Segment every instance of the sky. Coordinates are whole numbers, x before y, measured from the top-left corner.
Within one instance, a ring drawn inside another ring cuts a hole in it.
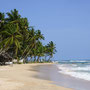
[[[70,59],[74,60],[81,59],[79,60],[85,59],[89,59],[90,61],[90,0],[1,0],[0,3],[0,12],[5,12],[3,13],[10,12],[10,10],[17,9],[21,15],[23,17],[27,17],[30,24],[30,26],[34,26],[35,29],[40,29],[44,35],[45,37],[45,41],[42,43],[46,44],[50,41],[53,41],[56,45],[57,53],[55,54],[53,59],[58,60],[66,60]]]

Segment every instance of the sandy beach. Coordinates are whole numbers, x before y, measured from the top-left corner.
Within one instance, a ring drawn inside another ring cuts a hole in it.
[[[66,88],[59,86],[58,86],[54,84],[53,83],[53,82],[48,79],[49,80],[44,80],[44,78],[42,79],[36,77],[38,74],[39,76],[40,71],[39,71],[36,69],[35,68],[40,66],[38,65],[47,65],[45,64],[23,64],[21,65],[5,66],[0,66],[0,90],[72,90],[67,88]]]

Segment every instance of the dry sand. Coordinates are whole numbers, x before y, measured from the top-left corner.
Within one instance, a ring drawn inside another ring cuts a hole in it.
[[[40,72],[35,71],[37,70],[33,70],[31,69],[35,66],[41,65],[39,64],[24,64],[20,65],[6,66],[0,66],[0,90],[72,90],[67,88],[66,88],[52,84],[52,82],[47,80],[44,80],[33,77],[34,76],[38,74]],[[44,65],[43,63],[42,65]]]

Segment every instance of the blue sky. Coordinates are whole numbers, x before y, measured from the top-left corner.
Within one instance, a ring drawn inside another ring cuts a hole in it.
[[[54,55],[54,59],[60,60],[65,59],[75,59],[73,60],[80,59],[90,59],[90,0],[1,0],[0,3],[0,11],[5,13],[11,10],[12,8],[12,11],[15,7],[23,17],[27,17],[29,21],[30,25],[34,26],[36,30],[37,29],[40,29],[44,35],[45,36],[45,40],[44,44],[48,43],[50,41],[54,41],[55,45],[56,43],[57,50],[58,52]]]

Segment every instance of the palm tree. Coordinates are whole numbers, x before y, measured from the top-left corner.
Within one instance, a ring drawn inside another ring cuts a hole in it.
[[[0,52],[4,50],[5,52],[6,53],[7,53],[13,57],[13,58],[17,57],[18,58],[27,58],[29,55],[32,59],[33,56],[34,58],[35,63],[37,61],[39,62],[41,57],[45,56],[43,55],[48,56],[50,56],[49,59],[53,57],[53,54],[55,54],[56,50],[55,44],[52,41],[48,44],[44,46],[43,47],[42,40],[44,40],[44,37],[40,30],[35,30],[32,26],[30,29],[29,25],[28,20],[27,18],[22,18],[20,14],[19,15],[18,10],[14,9],[15,10],[11,10],[11,12],[7,12],[7,16],[9,17],[5,18],[5,14],[0,12]]]
[[[0,13],[0,20],[5,20],[5,14],[1,12]]]
[[[26,46],[26,47],[23,54],[25,55],[26,52],[26,56],[30,54],[31,50],[35,45],[36,36],[35,35],[35,31],[33,27],[32,30],[29,30],[27,35]]]
[[[45,61],[47,61],[47,59],[46,59],[49,54],[49,50],[47,45],[46,45],[43,47],[44,51]]]
[[[36,33],[37,38],[35,39],[40,40],[44,40],[44,38],[43,33],[42,35],[40,30],[37,30]]]
[[[42,44],[42,42],[38,41],[36,46],[36,50],[37,54],[36,53],[37,57],[38,55],[37,62],[40,62],[40,57],[44,56],[44,48]]]
[[[18,10],[14,9],[15,10],[11,10],[11,12],[7,12],[8,19],[7,17],[6,19],[8,22],[10,21],[14,21],[17,20],[21,18],[21,16],[18,12]]]
[[[51,43],[50,41],[48,45],[47,43],[47,47],[48,51],[47,52],[50,57],[49,57],[48,61],[50,62],[50,60],[53,56],[54,53],[55,55],[56,49],[55,45],[52,40]]]
[[[27,58],[28,55],[32,57],[33,55],[34,57],[34,61],[36,61],[37,51],[38,48],[37,45],[38,47],[37,43],[41,41],[40,40],[44,39],[43,33],[42,35],[40,30],[35,31],[35,30],[32,26],[31,30],[28,31],[28,33],[29,33],[27,37],[28,37],[27,42],[27,44],[25,45],[27,45],[25,49],[23,54],[26,55]]]
[[[5,14],[0,12],[0,31],[1,31],[5,23]]]
[[[20,34],[18,28],[19,30],[18,24],[8,23],[9,24],[5,25],[6,30],[5,30],[1,32],[0,33],[3,37],[3,41],[0,42],[0,43],[3,48],[3,49],[7,49],[8,52],[9,50],[12,55],[13,57],[13,55],[17,56],[18,51],[21,47],[21,43],[20,45],[22,39],[22,35]]]
[[[28,32],[29,24],[27,18],[21,18],[21,16],[18,12],[18,10],[14,9],[15,10],[10,10],[12,11],[7,13],[8,18],[6,18],[6,19],[8,23],[12,23],[16,25],[17,23],[18,27],[18,31],[21,35],[22,33],[22,38],[21,47],[21,51],[19,51],[19,54],[22,54],[24,49],[26,48],[26,41]]]
[[[5,22],[5,14],[0,12],[0,33],[4,28],[3,29]],[[2,35],[0,35],[0,43],[2,40]],[[1,51],[1,47],[0,49]]]

